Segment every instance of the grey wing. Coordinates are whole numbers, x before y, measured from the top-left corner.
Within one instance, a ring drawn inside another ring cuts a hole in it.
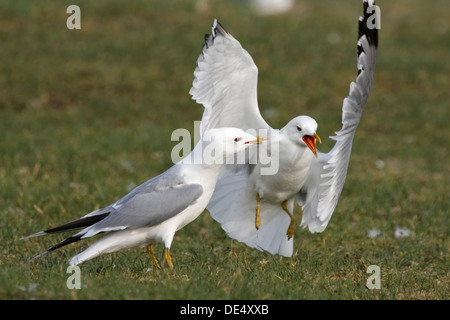
[[[228,33],[218,21],[214,20],[212,28],[212,35],[205,35],[205,44],[197,61],[197,66],[194,72],[194,80],[190,93],[196,102],[203,105],[205,109],[201,121],[201,133],[210,128],[225,127],[237,127],[244,130],[253,129],[267,129],[268,125],[262,117],[260,113],[257,101],[257,85],[258,69],[250,55],[232,35]]]
[[[319,159],[311,170],[309,179],[304,188],[298,195],[297,199],[303,210],[302,226],[307,226],[311,232],[320,232],[325,229],[337,204],[345,182],[352,147],[352,143],[356,129],[359,124],[363,110],[368,98],[372,83],[375,65],[378,42],[378,31],[374,26],[371,30],[368,22],[369,14],[367,9],[375,3],[371,0],[364,0],[364,17],[359,17],[359,38],[357,44],[357,61],[358,75],[355,82],[351,82],[349,96],[343,100],[342,123],[342,128],[332,139],[337,142],[329,153],[319,153]]]
[[[148,227],[157,225],[173,217],[192,205],[200,198],[203,193],[203,188],[201,184],[191,184],[187,183],[175,172],[167,172],[148,181],[136,188],[127,195],[107,208],[112,211],[108,216],[99,222],[79,232],[83,238],[92,236],[98,233],[103,232],[131,228]]]

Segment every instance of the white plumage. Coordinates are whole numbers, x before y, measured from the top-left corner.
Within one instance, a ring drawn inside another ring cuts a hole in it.
[[[226,158],[246,148],[252,144],[258,144],[262,140],[237,128],[219,128],[207,130],[203,135],[202,139],[188,156],[161,174],[145,182],[114,203],[104,208],[93,211],[79,219],[57,227],[30,235],[26,238],[83,228],[82,230],[35,257],[39,257],[68,244],[106,232],[108,233],[82,252],[71,258],[70,265],[76,265],[103,254],[133,247],[143,247],[148,246],[148,252],[156,266],[159,266],[153,254],[152,243],[165,243],[164,257],[170,268],[173,266],[169,251],[175,232],[182,228],[195,219],[203,212],[213,193],[220,170]]]
[[[327,154],[316,150],[316,141],[320,141],[317,131],[317,121],[307,116],[296,117],[280,130],[272,129],[261,116],[257,101],[257,68],[249,54],[234,37],[230,34],[215,19],[212,28],[212,34],[205,37],[205,43],[194,73],[195,78],[190,93],[193,99],[205,107],[201,125],[201,131],[217,127],[233,125],[244,130],[266,130],[268,134],[268,143],[258,147],[260,154],[268,154],[272,161],[271,165],[276,165],[277,171],[265,175],[262,170],[267,169],[269,165],[250,161],[257,158],[255,149],[250,151],[249,164],[244,166],[227,166],[223,168],[214,193],[207,207],[213,218],[220,223],[229,236],[245,243],[249,246],[275,254],[289,256],[293,255],[293,225],[295,221],[293,215],[294,201],[298,202],[303,212],[301,226],[308,227],[311,232],[322,232],[328,224],[338,202],[345,180],[354,136],[370,91],[375,66],[378,36],[377,30],[368,26],[368,7],[374,5],[373,0],[364,0],[364,17],[360,18],[357,61],[358,77],[350,85],[349,96],[344,99],[342,110],[342,128],[331,138],[337,142]]]

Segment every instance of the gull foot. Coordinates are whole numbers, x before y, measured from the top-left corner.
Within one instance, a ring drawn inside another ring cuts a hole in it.
[[[159,269],[160,269],[160,266],[157,259],[156,258],[154,254],[153,245],[154,244],[149,244],[147,247],[147,252],[152,261],[154,266]]]
[[[289,212],[288,208],[287,207],[287,201],[283,201],[281,204],[282,209],[288,214],[291,220],[286,234],[287,234],[288,239],[290,239],[294,236],[295,232],[295,218],[293,214]]]
[[[169,248],[165,248],[164,253],[164,258],[166,262],[170,269],[173,269],[174,267],[171,256],[170,255],[170,250]]]
[[[256,206],[255,222],[255,226],[257,230],[258,230],[261,224],[260,209],[260,198],[258,193],[256,196],[257,205]]]

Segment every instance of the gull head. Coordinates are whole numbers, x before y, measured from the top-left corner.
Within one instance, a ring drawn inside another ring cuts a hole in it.
[[[203,148],[203,160],[207,163],[223,163],[224,159],[237,153],[247,148],[252,145],[260,144],[267,138],[263,137],[255,136],[237,128],[227,127],[220,128],[215,128],[205,131],[202,138]]]
[[[280,130],[286,133],[290,140],[301,145],[309,148],[317,158],[316,141],[321,143],[321,139],[316,132],[318,125],[316,121],[312,118],[308,116],[298,116],[290,121],[285,127]]]

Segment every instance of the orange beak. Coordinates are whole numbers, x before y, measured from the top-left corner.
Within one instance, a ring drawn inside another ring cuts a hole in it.
[[[320,137],[315,133],[314,132],[313,136],[308,135],[304,135],[302,138],[302,139],[310,149],[312,151],[316,158],[318,157],[317,155],[316,144],[316,140],[321,144],[322,142]]]

